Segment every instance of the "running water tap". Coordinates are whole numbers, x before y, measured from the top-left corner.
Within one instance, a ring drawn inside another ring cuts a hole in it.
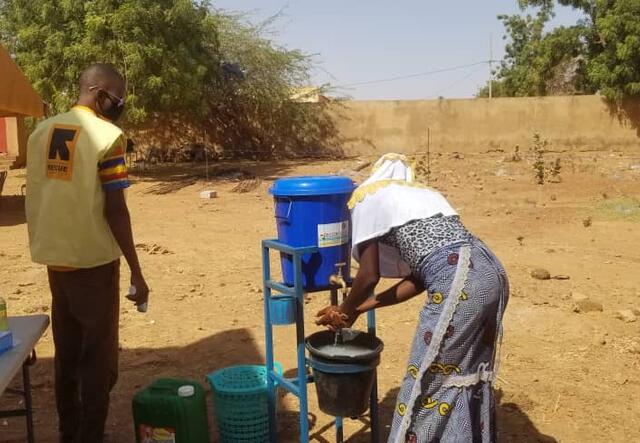
[[[346,263],[336,263],[335,265],[337,269],[337,273],[330,276],[330,283],[333,285],[339,286],[343,293],[343,297],[346,293],[347,289],[347,283],[343,275],[343,269],[346,265]]]

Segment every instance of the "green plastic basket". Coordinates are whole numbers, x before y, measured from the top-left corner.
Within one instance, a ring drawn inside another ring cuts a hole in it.
[[[221,369],[208,375],[207,379],[212,389],[215,419],[218,425],[221,443],[252,443],[269,442],[269,423],[267,390],[266,367],[259,365],[240,365]],[[275,370],[282,375],[282,365],[275,363]]]

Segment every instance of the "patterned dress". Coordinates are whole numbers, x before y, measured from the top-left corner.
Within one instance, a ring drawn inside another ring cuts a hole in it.
[[[509,291],[507,276],[500,262],[486,246],[466,230],[457,216],[437,217],[414,221],[393,229],[381,238],[382,242],[397,249],[416,277],[421,279],[427,289],[428,299],[419,316],[419,322],[395,410],[389,443],[468,442],[496,443],[495,407],[491,383],[495,375],[502,329],[502,317],[507,303]]]

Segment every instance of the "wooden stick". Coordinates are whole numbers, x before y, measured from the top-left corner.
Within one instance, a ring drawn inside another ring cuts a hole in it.
[[[554,414],[558,411],[560,399],[560,394],[558,394],[557,400],[556,400],[554,408],[553,413]]]

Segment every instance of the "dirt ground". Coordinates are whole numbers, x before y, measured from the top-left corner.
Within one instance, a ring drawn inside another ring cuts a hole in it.
[[[640,308],[640,205],[640,158],[636,152],[609,151],[551,154],[562,158],[561,182],[535,186],[530,161],[510,162],[510,152],[434,156],[432,185],[442,191],[457,208],[467,226],[496,252],[510,275],[512,294],[506,314],[500,376],[497,382],[501,442],[640,442],[640,318],[631,323],[615,317],[618,310]],[[227,365],[264,362],[260,239],[275,237],[273,206],[267,191],[274,178],[285,175],[334,173],[355,168],[356,160],[217,164],[210,170],[208,184],[202,166],[163,166],[133,175],[134,185],[128,194],[141,260],[152,290],[149,313],[141,314],[123,300],[121,311],[121,358],[119,382],[114,392],[108,426],[109,442],[133,442],[131,395],[158,377],[186,377],[204,382],[204,375]],[[10,315],[49,312],[50,299],[44,267],[30,263],[21,189],[25,171],[12,171],[0,202],[0,293],[7,299]],[[425,299],[422,295],[405,304],[379,311],[379,334],[386,346],[379,369],[379,385],[383,434],[387,432],[419,311]],[[47,332],[37,347],[39,361],[32,371],[37,442],[56,442],[51,333]],[[281,441],[297,442],[297,401],[288,394],[281,401],[279,420]],[[292,327],[276,328],[277,358],[288,371],[294,367],[294,336]],[[334,441],[331,419],[318,410],[311,386],[312,442]],[[0,420],[0,442],[25,442],[23,419]],[[313,314],[328,302],[328,294],[312,294],[306,308],[307,332],[314,331]],[[361,421],[347,421],[346,430],[351,442],[369,442],[368,431]],[[546,268],[555,279],[534,280],[530,272],[537,267]],[[0,401],[0,408],[16,408],[18,400],[5,395]],[[199,191],[215,188],[219,198],[202,201]],[[128,270],[123,267],[122,288],[127,288]],[[240,182],[248,193],[233,192]],[[253,174],[258,179],[238,182]],[[603,306],[584,303],[584,297]]]

